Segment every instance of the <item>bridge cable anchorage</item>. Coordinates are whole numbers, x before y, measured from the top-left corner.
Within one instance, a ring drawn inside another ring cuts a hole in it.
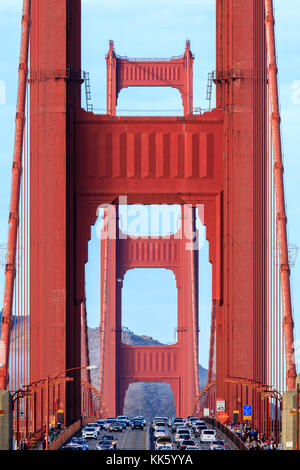
[[[279,98],[277,78],[277,73],[274,19],[272,0],[265,0],[265,23],[267,50],[268,66],[268,81],[269,97],[271,109],[270,123],[274,164],[274,184],[276,203],[276,209],[277,213],[276,224],[279,252],[279,264],[282,266],[288,265],[288,250],[284,188],[281,137],[280,121]],[[294,341],[292,306],[291,298],[290,275],[289,269],[280,269],[280,283],[282,295],[283,315],[286,320],[283,325],[283,330],[286,355],[285,359],[286,363],[286,385],[288,390],[295,389],[296,372],[293,347]]]
[[[0,389],[6,389],[8,384],[8,371],[12,315],[13,299],[15,279],[16,254],[17,246],[19,211],[21,184],[21,175],[24,133],[26,99],[28,66],[31,7],[31,0],[23,0],[23,5],[21,27],[20,57],[18,75],[18,84],[17,105],[15,127],[14,150],[12,170],[11,196],[10,203],[10,214],[16,214],[16,216],[9,219],[8,241],[7,248],[7,265],[13,266],[13,269],[6,269],[5,274],[4,302],[3,306],[0,351],[0,364],[4,369],[4,373],[0,378]]]

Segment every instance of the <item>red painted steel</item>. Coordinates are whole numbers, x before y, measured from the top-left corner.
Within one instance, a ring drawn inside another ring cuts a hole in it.
[[[193,56],[190,50],[190,41],[186,41],[186,47],[184,55],[178,58],[164,59],[132,59],[117,56],[114,50],[114,43],[110,40],[108,53],[106,57],[107,67],[107,114],[111,116],[115,116],[118,96],[121,90],[130,86],[165,86],[177,88],[181,94],[185,117],[193,113]]]
[[[108,220],[102,232],[102,242],[101,278],[107,277],[107,283],[102,284],[101,299],[107,299],[103,306],[109,313],[104,321],[104,313],[102,312],[101,330],[104,329],[105,357],[100,379],[103,384],[103,400],[110,415],[114,416],[123,412],[125,394],[130,382],[164,382],[169,383],[173,391],[177,414],[185,416],[192,408],[196,397],[199,392],[198,367],[198,350],[195,346],[198,328],[198,301],[196,292],[198,283],[197,266],[198,249],[187,249],[186,245],[191,243],[192,235],[195,231],[195,210],[189,208],[182,209],[182,232],[169,237],[139,238],[132,238],[121,232],[118,227],[118,206],[112,206],[109,211]],[[178,339],[174,345],[162,346],[135,346],[123,344],[121,338],[121,303],[123,280],[127,270],[135,268],[157,268],[159,267],[171,270],[175,275],[178,292]],[[109,267],[106,274],[106,254],[104,244],[108,244]]]
[[[216,303],[214,300],[212,305],[211,320],[210,340],[209,357],[208,371],[207,378],[207,384],[209,384],[215,380],[215,355],[216,333]]]
[[[266,38],[268,57],[268,70],[271,110],[271,126],[274,162],[274,177],[276,201],[276,222],[278,238],[280,271],[280,277],[284,317],[283,320],[283,327],[285,343],[286,373],[286,379],[287,389],[291,390],[295,389],[296,372],[294,352],[294,335],[293,330],[294,324],[293,320],[290,281],[290,272],[288,254],[287,232],[286,227],[287,220],[285,206],[282,155],[279,104],[277,77],[276,50],[275,41],[273,6],[272,0],[265,0],[265,10]]]
[[[267,243],[265,227],[266,209],[266,93],[267,86],[266,53],[264,19],[264,4],[259,0],[241,1],[217,0],[217,69],[216,74],[217,96],[217,108],[222,108],[224,117],[224,137],[223,160],[224,164],[223,187],[223,217],[222,221],[223,237],[223,293],[222,302],[216,306],[216,384],[217,395],[225,398],[227,412],[231,418],[234,405],[234,393],[232,387],[224,382],[224,377],[244,377],[265,383],[266,343],[266,249]]]
[[[55,375],[58,371],[81,366],[80,328],[81,322],[81,306],[86,294],[77,297],[74,288],[75,261],[74,256],[75,230],[74,197],[74,156],[73,127],[75,108],[80,107],[81,85],[81,0],[32,0],[32,22],[30,44],[30,141],[31,149],[30,182],[30,357],[30,376],[32,381],[45,377]],[[65,422],[69,423],[80,416],[80,371],[76,370],[71,372],[74,382],[60,385],[60,407],[65,410]],[[36,405],[36,425],[38,428],[43,421],[41,412],[42,398]]]
[[[0,389],[6,389],[8,382],[8,370],[12,321],[12,311],[14,286],[16,271],[16,262],[17,240],[19,220],[20,186],[21,182],[22,162],[23,144],[24,140],[25,110],[27,83],[30,26],[31,6],[31,0],[23,0],[21,41],[18,86],[17,107],[15,125],[15,132],[14,151],[12,173],[12,181],[9,220],[7,255],[5,274],[5,281],[4,300],[1,327],[0,356]]]
[[[223,379],[242,376],[251,383],[266,383],[267,331],[266,294],[267,239],[266,235],[267,197],[267,68],[264,3],[260,0],[217,0],[217,108],[201,116],[192,116],[192,56],[188,48],[174,69],[162,69],[162,78],[151,83],[138,73],[148,62],[117,58],[111,43],[108,57],[108,115],[99,116],[81,109],[81,29],[80,0],[32,0],[30,95],[31,120],[30,219],[30,372],[32,381],[55,375],[56,371],[78,367],[81,362],[81,307],[85,297],[85,264],[88,260],[88,244],[99,204],[113,204],[114,211],[121,195],[127,197],[126,204],[180,204],[203,205],[204,211],[199,210],[209,243],[209,259],[212,264],[212,298],[215,306],[216,362],[216,391],[209,395],[210,408],[216,395],[225,398],[226,410],[231,419],[236,400],[233,387]],[[178,272],[179,297],[178,342],[175,346],[158,349],[155,358],[151,347],[139,349],[121,344],[121,286],[117,281],[123,260],[132,263],[129,252],[131,241],[123,245],[123,240],[109,240],[107,244],[107,269],[102,258],[102,272],[106,274],[107,309],[103,334],[102,352],[103,392],[110,412],[120,411],[126,388],[131,380],[166,380],[173,386],[177,409],[181,414],[190,414],[197,391],[194,355],[198,345],[193,335],[197,327],[194,317],[196,302],[191,290],[193,258],[180,247],[181,261],[172,268]],[[163,85],[183,87],[187,99],[184,117],[114,117],[118,92],[124,86],[152,86]],[[74,372],[72,383],[60,385],[60,406],[66,409],[66,423],[80,417],[80,373]],[[37,401],[34,418],[35,426],[42,425],[44,396]],[[187,71],[183,83],[176,82],[177,66]],[[172,267],[168,260],[158,255],[156,266]],[[173,67],[172,60],[162,62],[161,67]],[[135,262],[144,267],[146,261],[136,258]],[[126,75],[126,67],[131,67],[132,75]],[[106,371],[110,360],[110,376]],[[157,61],[148,61],[155,68]],[[292,325],[285,322],[285,331]],[[245,398],[241,392],[241,407]]]

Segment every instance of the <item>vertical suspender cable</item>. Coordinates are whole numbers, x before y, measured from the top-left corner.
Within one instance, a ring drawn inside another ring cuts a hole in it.
[[[21,178],[22,164],[23,139],[25,115],[25,106],[28,70],[29,37],[30,25],[31,0],[23,0],[22,28],[21,33],[20,62],[19,68],[18,89],[17,107],[15,129],[14,154],[12,172],[12,180],[9,222],[7,257],[7,261],[5,273],[5,285],[0,348],[0,389],[6,389],[8,382],[8,369],[10,342],[13,297],[16,265],[16,246],[18,229],[19,215],[20,182]]]
[[[272,141],[274,156],[274,181],[276,200],[276,224],[279,247],[280,279],[283,305],[283,329],[285,346],[286,378],[286,385],[288,390],[295,389],[295,383],[296,373],[294,355],[294,342],[292,309],[290,285],[290,272],[288,258],[288,250],[286,224],[287,222],[285,207],[282,154],[281,139],[279,103],[277,77],[277,73],[275,39],[273,5],[273,0],[265,0],[265,13],[266,35],[268,62],[269,87],[271,111],[271,119]]]
[[[106,218],[106,223],[103,228],[104,244],[104,260],[103,273],[104,279],[100,281],[103,283],[103,296],[101,310],[100,338],[100,381],[99,386],[100,394],[103,395],[104,375],[105,353],[106,331],[107,313],[108,291],[108,237],[110,217],[108,216],[110,215],[108,211],[104,209],[104,221]]]
[[[198,360],[198,343],[197,339],[198,333],[196,325],[196,316],[198,319],[198,311],[196,308],[196,303],[195,280],[195,251],[192,249],[190,249],[191,263],[191,276],[192,312],[193,343],[194,363],[195,388],[195,393],[197,397],[199,394],[199,383]],[[189,220],[190,229],[191,229],[190,236],[194,232],[195,226],[195,219],[194,215],[196,210],[192,207],[191,214],[191,220]]]

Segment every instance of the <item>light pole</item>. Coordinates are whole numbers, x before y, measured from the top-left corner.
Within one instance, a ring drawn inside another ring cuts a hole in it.
[[[49,428],[49,387],[51,383],[60,378],[61,375],[74,370],[87,369],[95,369],[97,366],[87,366],[79,367],[81,366],[67,369],[62,371],[54,377],[48,377],[30,383],[30,384],[24,386],[22,385],[20,389],[13,393],[12,398],[13,404],[13,408],[16,401],[17,410],[16,411],[17,415],[16,420],[16,425],[17,427],[16,432],[17,448],[19,445],[19,409],[18,400],[25,397],[31,393],[35,393],[37,389],[46,383],[46,450],[48,450]],[[70,377],[65,377],[63,381],[71,381],[74,379]]]
[[[61,375],[74,370],[88,369],[88,370],[96,368],[96,366],[77,366],[79,367],[75,367],[67,369],[62,371],[54,377],[50,378],[47,375],[46,379],[42,379],[42,380],[46,381],[46,450],[49,450],[49,398],[49,387],[51,383],[60,378]],[[66,377],[66,379],[73,380],[73,378],[70,378]]]

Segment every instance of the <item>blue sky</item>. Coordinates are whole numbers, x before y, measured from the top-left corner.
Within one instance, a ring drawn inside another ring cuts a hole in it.
[[[83,0],[82,68],[90,73],[92,100],[95,112],[104,113],[106,102],[106,68],[105,57],[110,39],[114,40],[116,53],[130,57],[170,57],[184,53],[186,39],[190,39],[192,51],[195,55],[194,68],[194,105],[207,109],[206,92],[207,74],[215,69],[215,19],[214,0]],[[287,208],[289,242],[300,247],[300,223],[299,186],[300,160],[299,156],[300,140],[299,126],[300,118],[300,59],[300,0],[275,0],[276,28],[285,173],[285,185]],[[0,244],[6,243],[14,131],[20,32],[21,0],[1,0],[0,5],[0,210]],[[169,341],[176,324],[176,293],[171,273],[165,272],[129,273],[124,285],[123,317],[128,327],[141,334],[148,334],[162,341]],[[171,89],[141,89],[122,90],[119,97],[117,112],[121,114],[146,114],[146,110],[174,110],[174,114],[181,114],[181,99],[178,91]],[[206,243],[200,253],[200,362],[207,366],[210,317],[210,269]],[[90,326],[96,326],[99,322],[99,271],[97,263],[99,256],[99,243],[93,228],[93,236],[89,248],[91,262],[87,266],[88,319]],[[297,287],[300,280],[300,262],[298,258],[291,275],[296,339],[300,339],[300,291]],[[4,283],[3,268],[0,266],[0,301],[2,305]],[[152,317],[144,304],[143,314],[141,309],[145,299],[153,300]],[[5,104],[3,100],[3,87],[5,87]]]

